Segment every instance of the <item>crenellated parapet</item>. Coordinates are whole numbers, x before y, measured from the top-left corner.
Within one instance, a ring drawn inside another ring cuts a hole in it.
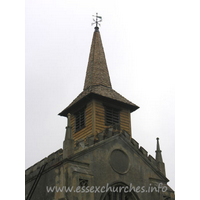
[[[60,149],[59,150],[51,154],[47,157],[46,157],[32,166],[30,167],[26,170],[25,171],[25,179],[26,181],[31,180],[31,179],[36,177],[37,176],[39,172],[43,165],[44,166],[46,163],[48,167],[49,168],[57,163],[62,160],[62,157],[63,151],[64,150]]]
[[[159,171],[159,164],[154,157],[148,154],[148,151],[141,146],[139,146],[139,144],[135,139],[131,138],[129,133],[128,133],[124,130],[120,130],[120,128],[116,127],[109,127],[98,133],[97,134],[96,136],[92,135],[87,136],[86,138],[82,139],[76,141],[76,145],[74,150],[74,154],[76,154],[84,150],[94,146],[97,144],[101,143],[110,138],[118,135],[119,136],[123,137],[128,143],[136,152],[138,154],[149,164],[155,169]]]
[[[139,144],[135,139],[131,138],[130,134],[128,133],[124,130],[120,130],[120,127],[116,126],[112,126],[107,128],[100,132],[95,135],[97,136],[91,135],[90,135],[85,138],[84,138],[77,140],[74,149],[74,153],[72,156],[77,154],[78,153],[95,146],[96,145],[105,142],[107,139],[118,136],[123,138],[129,145],[138,154],[149,164],[155,169],[159,171],[159,163],[153,156],[149,155],[146,149],[145,149],[141,146],[139,146]],[[64,160],[63,155],[63,149],[59,149],[59,150],[51,154],[47,157],[43,159],[25,171],[26,179],[27,180],[34,178],[38,174],[40,169],[43,165],[47,163],[47,167],[49,168],[59,162],[63,160]]]

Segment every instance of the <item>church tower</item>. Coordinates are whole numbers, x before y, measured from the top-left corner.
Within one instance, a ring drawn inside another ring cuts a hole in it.
[[[73,135],[73,139],[76,141],[85,138],[90,135],[95,135],[100,132],[106,128],[112,126],[117,126],[121,129],[126,131],[131,137],[131,121],[130,114],[139,108],[137,105],[128,100],[118,93],[112,88],[111,82],[108,70],[105,56],[100,34],[99,28],[95,26],[89,58],[83,91],[75,98],[73,102],[58,115],[62,116],[67,117],[70,112],[71,116],[71,124]]]
[[[59,115],[67,118],[67,125],[63,144],[63,148],[51,154],[26,170],[25,175],[26,186],[25,190],[26,200],[175,200],[174,192],[167,184],[169,180],[167,179],[163,160],[160,147],[159,139],[157,138],[156,158],[152,157],[136,140],[131,137],[131,113],[137,110],[139,107],[115,91],[112,87],[105,56],[98,25],[100,17],[96,16],[96,25],[93,36],[83,90]]]

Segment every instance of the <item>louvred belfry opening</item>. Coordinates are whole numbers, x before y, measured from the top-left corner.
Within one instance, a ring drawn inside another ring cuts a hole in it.
[[[85,110],[83,109],[79,111],[75,114],[75,132],[76,132],[80,130],[85,127]]]
[[[105,125],[109,125],[120,124],[120,111],[114,108],[110,107],[105,107]]]

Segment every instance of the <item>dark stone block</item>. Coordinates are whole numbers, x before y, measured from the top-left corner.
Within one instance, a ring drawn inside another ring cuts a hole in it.
[[[122,130],[122,135],[123,135],[128,139],[130,139],[130,135],[124,130]]]
[[[113,128],[107,128],[105,131],[106,138],[112,137],[113,133]]]
[[[87,136],[86,141],[89,147],[90,146],[94,144],[94,135],[90,135],[92,136]]]
[[[120,124],[114,124],[113,127],[114,130],[119,130],[120,132],[121,129]]]
[[[139,150],[140,150],[140,153],[141,151],[143,155],[147,156],[148,152],[141,146]]]
[[[132,138],[131,139],[131,143],[132,143],[134,147],[138,149],[139,147],[139,143],[135,140]]]
[[[101,132],[97,134],[97,137],[99,141],[105,140],[104,139],[104,132]]]

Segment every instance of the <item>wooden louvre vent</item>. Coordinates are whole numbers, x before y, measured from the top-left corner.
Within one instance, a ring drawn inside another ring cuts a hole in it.
[[[85,127],[85,109],[83,109],[79,111],[75,114],[75,132],[79,131],[80,130]]]
[[[120,111],[117,109],[110,107],[105,107],[105,125],[109,125],[120,124]]]

